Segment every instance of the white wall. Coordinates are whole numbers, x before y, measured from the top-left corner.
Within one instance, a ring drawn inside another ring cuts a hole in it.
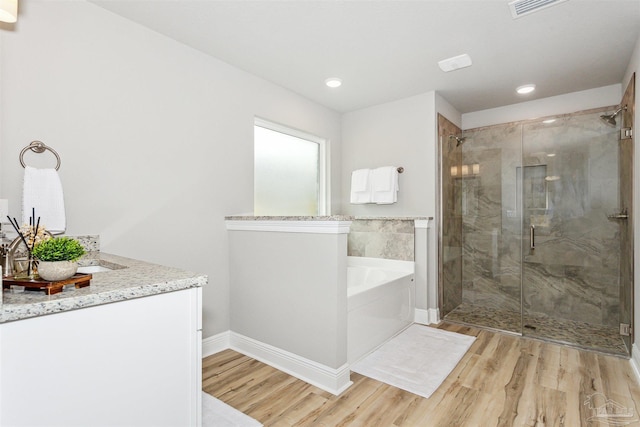
[[[209,274],[209,285],[204,291],[204,337],[229,330],[229,282],[227,236],[223,216],[253,210],[253,120],[255,115],[330,139],[334,206],[340,201],[340,115],[288,91],[255,77],[84,1],[62,2],[22,1],[20,19],[13,31],[0,30],[1,60],[0,198],[9,198],[11,215],[19,218],[23,170],[18,161],[18,152],[32,140],[40,139],[58,151],[62,159],[60,174],[64,186],[69,234],[100,234],[103,251]],[[33,154],[26,158],[33,166],[53,159]]]
[[[434,148],[435,104],[434,106],[435,92],[429,92],[424,94],[344,114],[342,118],[342,202],[342,213],[351,215],[368,216],[432,216],[435,211],[435,187],[433,179],[433,167],[436,163]],[[353,205],[349,204],[350,179],[352,170],[367,168],[374,168],[388,165],[405,167],[399,178],[398,202],[390,205],[377,205],[373,204]]]
[[[437,247],[438,227],[437,222],[438,190],[437,114],[440,113],[460,127],[462,121],[460,113],[436,92],[428,92],[420,95],[344,114],[342,121],[342,197],[343,214],[381,217],[390,216],[419,216],[436,218],[429,225],[427,241],[428,249],[426,290],[417,282],[416,287],[418,308],[436,310],[438,305],[437,290]],[[399,179],[398,203],[391,205],[353,205],[349,203],[350,191],[350,177],[353,170],[364,168],[373,168],[387,165],[403,166],[404,170]]]
[[[457,126],[462,129],[462,116],[448,101],[438,94],[436,92],[435,100],[436,112],[440,114],[446,118],[451,122]],[[436,136],[437,134],[437,116],[436,118]]]
[[[624,89],[621,84],[607,86],[541,99],[491,109],[468,113],[462,115],[462,129],[467,130],[485,126],[506,123],[580,111],[607,106],[619,105]]]

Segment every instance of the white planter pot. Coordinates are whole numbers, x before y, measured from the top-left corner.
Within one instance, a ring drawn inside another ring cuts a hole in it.
[[[67,279],[73,276],[77,272],[78,264],[77,262],[67,261],[39,261],[38,266],[38,275],[43,279],[49,281],[59,281]]]

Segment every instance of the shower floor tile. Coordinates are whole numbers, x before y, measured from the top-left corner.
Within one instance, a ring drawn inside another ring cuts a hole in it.
[[[520,334],[521,330],[520,326],[521,318],[520,313],[511,311],[503,310],[491,309],[484,307],[463,303],[445,316],[444,320],[449,321],[481,326],[492,329],[500,330]]]
[[[520,330],[521,316],[519,312],[494,309],[463,303],[445,316],[444,321],[467,324],[477,326],[520,334],[527,337],[562,343],[585,349],[598,351],[621,356],[628,357],[629,353],[616,327],[597,325],[560,319],[555,319],[542,315],[526,314],[521,318],[525,326]]]

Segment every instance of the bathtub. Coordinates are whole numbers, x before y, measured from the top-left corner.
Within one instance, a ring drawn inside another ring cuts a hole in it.
[[[347,288],[348,326],[347,330],[348,348],[348,363],[353,364],[414,322],[415,304],[414,262],[361,257],[348,257],[347,268]]]

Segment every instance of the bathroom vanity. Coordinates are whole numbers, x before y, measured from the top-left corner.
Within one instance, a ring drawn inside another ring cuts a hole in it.
[[[3,292],[4,300],[0,310],[0,426],[115,426],[124,425],[147,426],[195,426],[201,424],[201,360],[202,286],[207,283],[207,276],[103,253],[97,252],[87,256],[80,264],[94,264],[90,286],[48,296],[40,292]]]

